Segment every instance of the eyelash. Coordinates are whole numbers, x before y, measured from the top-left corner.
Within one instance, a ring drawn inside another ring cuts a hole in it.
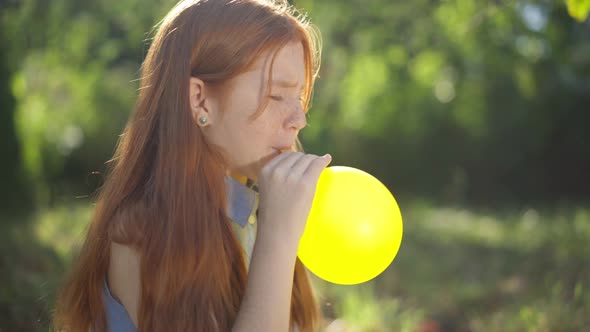
[[[270,98],[276,101],[282,101],[285,99],[281,96],[271,95]],[[299,97],[298,99],[300,102],[304,102],[304,98],[303,97]]]

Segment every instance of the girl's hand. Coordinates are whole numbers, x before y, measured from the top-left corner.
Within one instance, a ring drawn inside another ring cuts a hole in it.
[[[274,238],[297,247],[300,239],[303,234],[315,193],[318,180],[321,173],[332,160],[329,154],[321,157],[314,155],[288,151],[281,154],[273,159],[264,166],[258,178],[258,183],[260,198],[258,229],[258,237],[268,239]]]

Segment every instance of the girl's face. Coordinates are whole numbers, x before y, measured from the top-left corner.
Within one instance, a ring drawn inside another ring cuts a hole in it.
[[[227,154],[230,173],[242,175],[255,180],[263,166],[283,150],[288,150],[293,146],[300,130],[306,126],[306,115],[304,111],[302,98],[305,81],[304,54],[301,43],[292,42],[280,49],[276,55],[272,69],[272,83],[270,96],[266,97],[266,89],[272,53],[260,57],[249,71],[241,74],[229,81],[222,94],[207,112],[209,124],[202,128],[208,140],[223,149]],[[257,113],[258,108],[267,97],[269,101],[265,109]]]

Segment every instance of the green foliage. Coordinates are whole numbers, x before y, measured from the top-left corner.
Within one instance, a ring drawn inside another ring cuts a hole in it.
[[[405,236],[397,259],[380,278],[359,287],[340,287],[316,281],[327,317],[351,331],[459,331],[577,331],[588,329],[590,306],[587,240],[590,236],[590,213],[574,204],[589,198],[590,162],[587,106],[590,102],[590,48],[586,25],[590,0],[537,0],[480,2],[473,0],[428,1],[301,0],[292,2],[307,11],[322,33],[324,44],[322,65],[307,129],[301,135],[309,152],[331,152],[335,164],[354,166],[373,173],[391,189],[405,212]],[[0,297],[0,326],[11,331],[46,330],[53,292],[80,239],[92,209],[84,203],[72,204],[68,198],[87,195],[96,188],[88,174],[103,170],[135,101],[139,68],[149,44],[150,31],[175,1],[146,0],[52,1],[23,0],[0,3],[0,40],[4,48],[0,56],[0,145],[3,158],[0,197],[3,204],[23,210],[33,204],[24,200],[32,195],[38,208],[25,217],[3,217],[0,221],[3,258]],[[439,207],[405,204],[417,196],[437,203]],[[566,206],[570,208],[539,210],[521,208],[533,204],[543,206]],[[493,208],[509,206],[506,213]]]
[[[43,204],[52,202],[59,193],[55,189],[56,185],[87,193],[93,189],[81,185],[92,171],[103,170],[102,163],[109,159],[116,141],[131,110],[136,96],[138,68],[146,46],[144,40],[152,26],[172,2],[154,4],[137,1],[102,1],[87,5],[65,0],[55,1],[50,4],[29,0],[3,13],[3,25],[7,31],[12,31],[8,42],[14,47],[8,58],[21,69],[12,76],[12,91],[16,101],[14,120],[21,147],[24,168],[35,188],[37,202]],[[18,34],[23,38],[11,38]]]
[[[571,16],[580,22],[585,21],[590,11],[590,0],[566,0],[568,12]]]
[[[590,70],[590,50],[581,26],[568,17],[567,10],[583,11],[583,2],[556,3],[545,1],[493,2],[482,5],[472,0],[456,0],[434,3],[424,0],[406,2],[308,1],[297,2],[321,29],[324,42],[323,63],[309,120],[310,126],[302,134],[309,151],[331,151],[338,163],[358,166],[374,173],[388,185],[395,184],[398,191],[456,203],[509,203],[515,200],[547,200],[557,197],[583,198],[587,191],[581,184],[588,180],[589,155],[578,153],[589,136],[583,128],[586,118],[584,107],[588,102],[587,75]],[[135,99],[139,66],[149,42],[149,32],[174,1],[103,0],[91,3],[57,0],[50,3],[27,0],[2,10],[2,31],[9,47],[5,61],[11,69],[9,86],[15,99],[13,116],[24,170],[33,186],[38,203],[49,203],[68,192],[87,194],[95,189],[85,183],[91,171],[102,171],[104,162],[109,159]],[[457,177],[462,178],[460,189],[454,181]]]
[[[322,75],[318,83],[310,119],[310,129],[303,132],[304,140],[313,150],[328,151],[334,155],[336,163],[364,168],[401,192],[430,197],[439,201],[460,204],[510,204],[516,201],[533,201],[587,197],[587,188],[581,184],[588,181],[590,161],[581,142],[589,139],[581,125],[587,118],[583,105],[589,103],[587,77],[590,70],[590,53],[584,29],[568,17],[565,4],[545,1],[489,2],[483,5],[471,0],[454,0],[434,3],[423,1],[404,3],[383,2],[367,4],[354,1],[337,2],[301,2],[313,4],[312,18],[321,28],[325,42]]]
[[[370,115],[378,112],[373,108],[367,107],[373,99],[384,93],[388,79],[388,70],[386,62],[381,57],[369,55],[368,56],[358,55],[352,62],[352,66],[343,81],[341,89],[342,95],[340,99],[342,103],[342,107],[340,111],[342,112],[342,125],[352,129],[358,129],[363,127],[370,119]],[[365,83],[358,86],[358,81],[362,81]],[[368,76],[372,79],[367,80]]]

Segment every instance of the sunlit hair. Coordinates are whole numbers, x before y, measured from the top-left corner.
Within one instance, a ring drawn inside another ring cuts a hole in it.
[[[247,70],[261,54],[275,54],[289,42],[301,42],[304,50],[306,76],[303,108],[308,109],[315,78],[319,67],[320,36],[306,18],[282,1],[231,0],[180,1],[161,22],[142,67],[140,90],[134,112],[126,127],[109,168],[109,173],[99,194],[94,215],[81,251],[57,300],[54,321],[55,330],[73,331],[106,330],[106,316],[102,296],[102,287],[108,271],[111,241],[133,247],[141,257],[141,296],[138,313],[138,331],[229,331],[235,321],[246,286],[246,268],[240,245],[233,233],[230,220],[226,214],[225,170],[227,166],[222,151],[207,142],[202,133],[192,120],[189,103],[189,81],[191,76],[198,77],[211,86],[220,86]],[[297,260],[292,294],[291,321],[302,331],[312,331],[316,327],[319,314],[305,267]]]

